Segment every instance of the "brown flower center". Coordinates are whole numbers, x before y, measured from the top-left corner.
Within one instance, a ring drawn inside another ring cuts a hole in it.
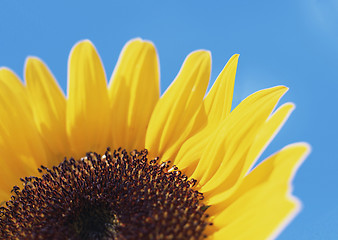
[[[203,232],[209,223],[205,211],[207,207],[201,202],[204,195],[193,189],[195,181],[189,179],[176,169],[171,171],[168,163],[159,163],[158,158],[148,161],[147,150],[128,152],[120,149],[111,152],[109,148],[102,157],[96,153],[90,153],[79,161],[73,159],[65,160],[58,166],[51,169],[42,166],[38,171],[43,172],[42,177],[28,177],[22,179],[24,186],[21,191],[16,185],[13,189],[14,195],[0,210],[0,239],[160,239],[200,239],[204,237]]]

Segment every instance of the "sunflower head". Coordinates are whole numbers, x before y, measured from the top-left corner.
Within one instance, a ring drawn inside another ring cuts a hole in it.
[[[24,83],[8,68],[0,68],[0,151],[1,155],[0,194],[2,205],[0,211],[0,237],[11,239],[246,239],[264,239],[275,236],[301,207],[299,201],[291,195],[292,188],[290,183],[296,170],[309,151],[308,145],[304,143],[291,144],[272,155],[253,168],[259,156],[284,123],[294,108],[294,104],[286,103],[276,108],[277,103],[287,90],[285,86],[277,86],[259,91],[246,98],[232,111],[232,98],[238,55],[232,56],[206,95],[211,69],[211,57],[208,51],[196,51],[187,56],[177,77],[163,95],[159,94],[159,66],[155,48],[151,42],[135,39],[128,42],[122,51],[118,63],[108,84],[101,60],[93,44],[87,40],[77,43],[71,51],[68,67],[68,92],[66,97],[46,65],[36,57],[28,58],[25,65]]]

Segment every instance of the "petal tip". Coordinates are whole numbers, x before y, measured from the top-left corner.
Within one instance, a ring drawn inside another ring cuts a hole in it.
[[[124,44],[127,45],[131,44],[135,42],[140,43],[140,42],[144,42],[144,40],[140,37],[135,37],[137,38],[133,38],[126,42],[128,43]]]
[[[305,142],[300,142],[296,143],[290,145],[298,146],[298,147],[303,149],[304,153],[302,154],[304,154],[304,158],[305,158],[311,153],[312,149],[311,145],[309,143]]]
[[[11,71],[11,69],[7,67],[3,66],[1,67],[0,68],[0,72]]]
[[[230,58],[238,60],[240,56],[240,54],[235,54]]]
[[[14,76],[19,79],[19,78],[15,72],[11,69],[7,67],[0,67],[0,77],[3,77],[9,74],[13,76]]]
[[[203,49],[199,49],[199,50],[192,51],[189,55],[189,56],[193,56],[206,57],[211,57],[211,52],[208,50]]]
[[[289,113],[290,111],[289,115],[296,109],[296,105],[292,102],[287,102],[283,104],[282,105],[281,107],[288,109]]]
[[[124,45],[124,46],[120,54],[120,57],[127,54],[135,55],[134,54],[138,55],[141,52],[148,54],[156,54],[156,49],[153,43],[149,41],[141,39],[142,38],[135,38],[130,40]],[[116,67],[118,65],[117,63]]]
[[[200,62],[200,64],[207,64],[211,69],[211,52],[207,50],[198,50],[191,52],[186,58],[186,60],[193,60],[197,62]]]
[[[82,39],[84,40],[80,40],[80,41],[75,44],[77,45],[93,45],[93,43],[88,39]]]
[[[311,150],[311,145],[309,143],[305,142],[298,142],[290,144],[287,146],[286,147],[300,148],[304,150],[304,152],[312,151]]]
[[[27,56],[25,60],[24,66],[26,66],[23,68],[27,69],[29,67],[33,66],[33,65],[42,63],[43,61],[39,58],[35,56]]]
[[[276,88],[286,91],[290,90],[289,89],[287,86],[283,85],[280,85],[276,86]]]
[[[278,93],[282,93],[281,94],[282,97],[289,89],[289,88],[283,85],[279,85],[266,89],[268,90],[272,90],[272,92]]]
[[[93,43],[88,39],[83,39],[85,40],[81,40],[74,44],[74,46],[72,47],[70,56],[74,54],[74,53],[79,51],[82,50],[92,50],[94,49],[95,51],[95,47]]]

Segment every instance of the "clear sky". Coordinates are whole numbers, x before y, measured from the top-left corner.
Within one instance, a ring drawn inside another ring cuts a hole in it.
[[[263,158],[291,142],[306,141],[312,145],[312,153],[300,169],[294,181],[294,194],[303,201],[303,210],[278,239],[338,239],[338,157],[336,153],[338,146],[338,107],[338,1],[334,0],[234,1],[205,1],[193,0],[149,1],[118,1],[108,0],[92,1],[0,0],[0,66],[8,66],[22,77],[25,58],[29,55],[39,56],[46,62],[60,83],[61,87],[66,92],[67,60],[70,49],[77,41],[88,38],[95,44],[104,62],[107,75],[111,75],[121,49],[126,41],[137,36],[153,41],[157,48],[161,67],[161,91],[163,92],[174,78],[187,54],[195,49],[207,49],[212,52],[213,64],[211,79],[213,82],[231,55],[239,52],[240,56],[236,80],[234,98],[236,105],[246,96],[260,89],[277,85],[287,85],[290,89],[281,102],[293,101],[296,105],[296,109],[284,127],[262,156]]]

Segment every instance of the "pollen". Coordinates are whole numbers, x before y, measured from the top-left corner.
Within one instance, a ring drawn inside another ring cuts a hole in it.
[[[207,226],[211,224],[206,213],[207,206],[203,204],[203,194],[194,189],[196,181],[187,177],[167,162],[160,162],[158,158],[149,160],[147,150],[127,152],[128,151],[120,149],[112,151],[108,148],[104,155],[89,152],[85,157],[78,160],[66,159],[60,164],[50,169],[43,166],[38,170],[42,173],[41,177],[26,177],[22,179],[23,185],[22,189],[16,186],[12,189],[13,197],[0,208],[0,239],[125,239],[201,239],[207,236],[203,232]]]

